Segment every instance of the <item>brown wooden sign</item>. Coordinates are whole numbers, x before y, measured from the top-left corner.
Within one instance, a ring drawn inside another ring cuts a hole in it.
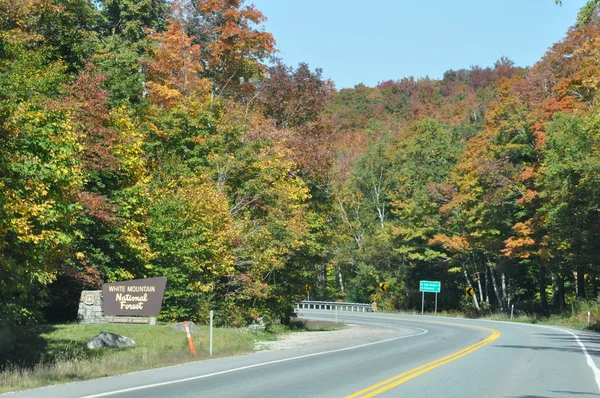
[[[121,282],[103,284],[103,303],[105,315],[155,316],[159,314],[161,307],[167,280],[166,277],[158,277],[154,278],[140,279]]]

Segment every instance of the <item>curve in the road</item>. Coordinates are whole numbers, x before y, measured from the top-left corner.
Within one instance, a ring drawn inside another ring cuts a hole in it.
[[[376,313],[339,313],[338,318],[343,322],[396,329],[397,333],[391,339],[378,335],[376,330],[355,340],[333,340],[308,346],[191,363],[183,365],[14,393],[13,398],[74,398],[89,397],[158,398],[168,396],[195,398],[199,396],[226,398],[304,397],[327,398],[335,397],[400,396],[426,398],[502,397],[515,398],[582,396],[600,397],[600,336],[592,332],[545,326],[493,321]],[[304,310],[300,316],[314,319],[333,320],[335,315],[332,311]]]
[[[426,329],[415,327],[411,327],[421,331],[418,333],[410,334],[358,345],[338,349],[319,352],[264,362],[254,364],[212,373],[158,383],[148,384],[136,387],[121,389],[98,394],[84,396],[83,398],[99,398],[147,389],[192,381],[245,370],[256,368],[313,357],[331,354],[345,351],[354,350],[366,347],[389,342],[412,337],[416,337],[428,333]]]
[[[499,338],[501,334],[498,330],[480,326],[451,323],[436,321],[425,321],[421,320],[420,322],[432,323],[463,327],[483,329],[491,332],[492,334],[486,338],[476,343],[449,355],[431,362],[425,364],[387,379],[348,396],[345,398],[366,398],[373,397],[400,385],[418,376],[469,354]],[[409,319],[397,318],[393,320],[408,321],[412,321]],[[377,317],[381,319],[387,319],[384,317]]]

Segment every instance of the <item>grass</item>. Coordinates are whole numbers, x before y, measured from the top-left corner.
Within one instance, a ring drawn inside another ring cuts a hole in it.
[[[209,358],[208,327],[200,327],[200,331],[192,334],[197,354],[193,357],[189,352],[185,332],[178,331],[168,325],[149,326],[145,325],[88,325],[67,324],[63,325],[47,325],[14,330],[14,342],[9,351],[0,354],[0,393],[40,387],[47,385],[88,379],[125,373],[172,365]],[[249,333],[241,329],[215,328],[213,332],[213,348],[214,358],[252,352],[256,341],[275,339],[274,335],[269,333]],[[138,344],[134,347],[118,350],[105,349],[95,350],[88,350],[85,345],[88,339],[103,331],[120,334],[132,338]]]

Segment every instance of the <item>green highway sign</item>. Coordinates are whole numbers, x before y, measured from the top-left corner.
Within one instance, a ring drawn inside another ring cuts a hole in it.
[[[428,292],[439,293],[441,290],[441,282],[437,281],[420,281],[420,292]]]

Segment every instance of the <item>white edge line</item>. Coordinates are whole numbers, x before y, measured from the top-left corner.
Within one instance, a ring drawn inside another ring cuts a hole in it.
[[[434,318],[436,319],[443,318],[461,321],[488,322],[501,323],[516,326],[524,326],[548,328],[572,335],[582,350],[586,358],[587,365],[589,366],[594,374],[595,381],[598,389],[600,392],[600,372],[593,359],[589,354],[586,347],[580,339],[578,335],[568,330],[557,327],[546,325],[534,324],[518,322],[514,322],[495,320],[451,317],[441,316],[435,316],[425,315],[424,318]],[[397,315],[400,317],[405,315],[412,316],[419,316],[415,314],[386,314],[389,315]]]
[[[406,338],[419,336],[427,333],[428,331],[424,329],[411,326],[409,328],[422,330],[422,332],[410,335],[396,337],[375,342],[367,343],[355,346],[309,354],[293,357],[276,360],[250,365],[240,367],[212,373],[198,376],[152,384],[118,390],[97,394],[85,396],[80,398],[96,398],[109,396],[123,393],[168,385],[207,378],[219,375],[226,374],[249,369],[261,367],[269,365],[297,360],[312,357],[356,349],[397,340]]]
[[[600,391],[600,371],[597,367],[593,359],[589,354],[586,347],[580,339],[578,335],[570,331],[564,329],[548,326],[542,325],[538,325],[548,328],[567,333],[573,336],[581,348],[585,356],[587,361],[587,365],[590,367],[594,374],[596,384],[598,388],[598,391]]]

